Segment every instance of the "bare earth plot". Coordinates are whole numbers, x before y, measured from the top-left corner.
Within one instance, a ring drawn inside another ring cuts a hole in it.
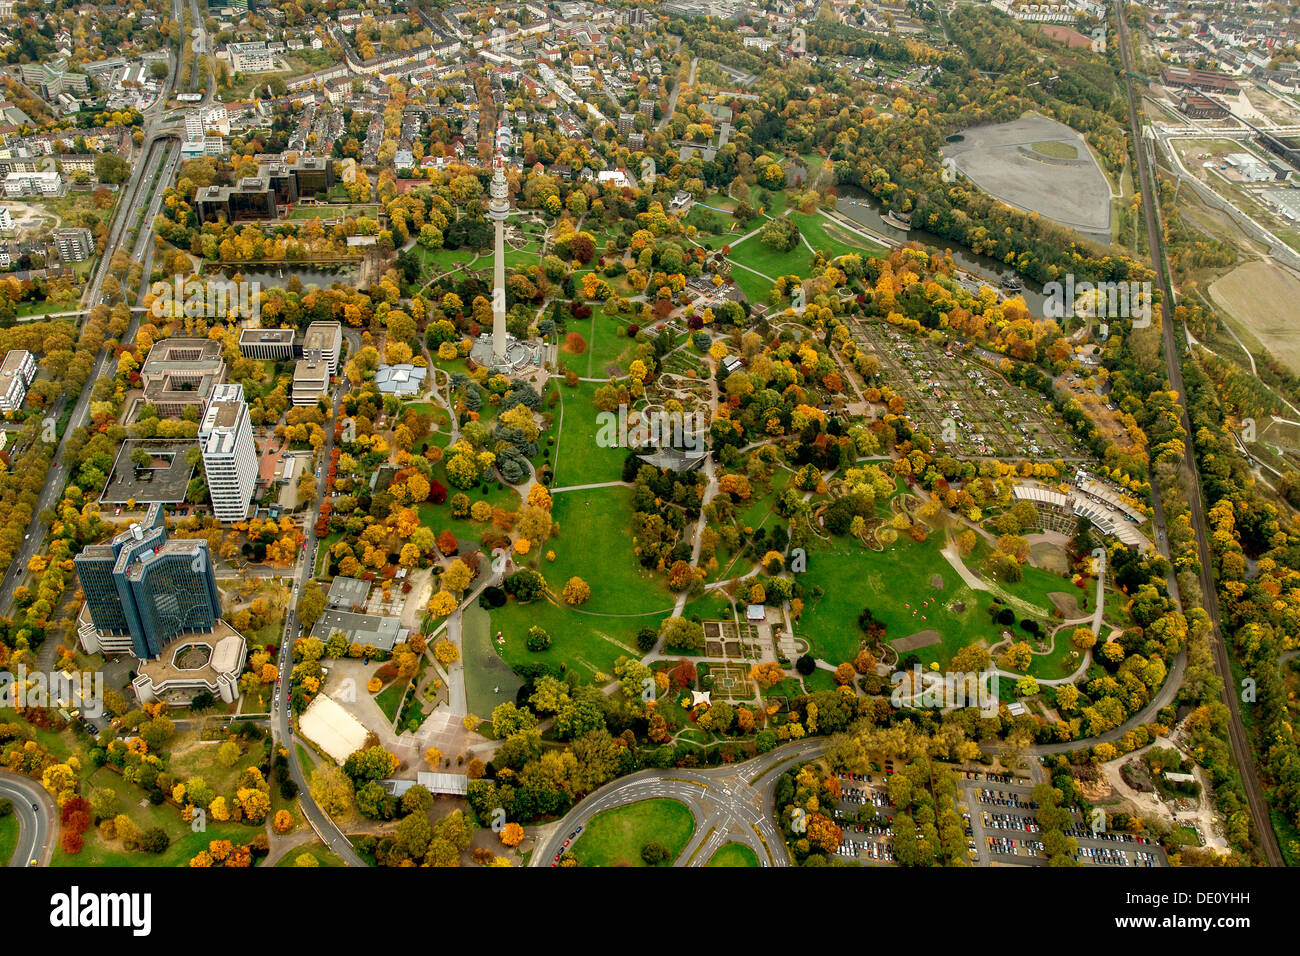
[[[1010,206],[1038,214],[1080,232],[1100,242],[1110,243],[1111,191],[1107,180],[1082,137],[1068,126],[1042,116],[1028,114],[1012,122],[964,129],[961,140],[944,145],[943,152],[976,186]]]
[[[1300,279],[1282,267],[1268,261],[1254,261],[1243,264],[1210,285],[1209,292],[1214,303],[1244,327],[1265,348],[1293,371],[1300,372],[1300,325],[1294,305],[1300,298]]]

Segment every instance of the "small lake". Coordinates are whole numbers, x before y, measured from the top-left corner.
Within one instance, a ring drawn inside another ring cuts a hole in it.
[[[239,273],[246,282],[257,282],[263,288],[283,288],[287,286],[291,278],[296,276],[304,288],[312,286],[328,288],[338,281],[355,286],[360,272],[356,264],[345,264],[334,267],[320,267],[291,265],[281,266],[267,265],[258,263],[244,269],[234,264],[226,264],[209,267],[210,271],[219,272],[229,278]]]

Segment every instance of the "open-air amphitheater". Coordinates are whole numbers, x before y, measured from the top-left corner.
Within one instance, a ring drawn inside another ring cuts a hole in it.
[[[1151,541],[1138,529],[1147,519],[1140,512],[1124,502],[1106,486],[1091,479],[1083,479],[1068,492],[1032,484],[1017,485],[1014,490],[1015,496],[1061,516],[1086,518],[1100,531],[1144,552],[1152,548]]]

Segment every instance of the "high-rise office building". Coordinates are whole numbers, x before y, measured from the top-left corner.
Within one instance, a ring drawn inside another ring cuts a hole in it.
[[[198,436],[210,495],[216,517],[222,522],[231,523],[245,520],[258,474],[258,461],[242,384],[223,384],[215,388],[200,425]]]
[[[114,642],[111,638],[129,636],[132,653],[141,658],[156,658],[167,644],[185,632],[209,632],[220,618],[220,599],[206,541],[197,539],[168,540],[160,505],[151,505],[143,522],[136,524],[107,543],[87,546],[74,560],[91,622],[105,638],[99,642],[106,649],[124,649],[122,641]]]

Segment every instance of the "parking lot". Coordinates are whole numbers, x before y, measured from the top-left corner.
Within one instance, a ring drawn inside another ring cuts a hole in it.
[[[840,774],[842,795],[834,814],[835,820],[842,830],[841,844],[836,855],[867,865],[887,865],[894,861],[893,839],[889,824],[895,812],[887,797],[884,773],[870,774]],[[856,823],[860,810],[866,807],[874,809],[876,816],[875,823]]]
[[[1006,775],[967,770],[960,784],[959,810],[962,814],[970,863],[974,866],[1008,865],[1043,866],[1048,864],[1036,819],[1037,806],[1031,798],[1032,786]],[[841,844],[835,855],[865,865],[890,865],[894,862],[893,837],[890,826],[895,811],[888,798],[885,773],[839,774],[842,793],[833,815],[842,831]],[[1083,866],[1136,867],[1141,868],[1168,866],[1162,848],[1144,838],[1121,832],[1092,832],[1075,810],[1075,826],[1065,833],[1078,843],[1077,859]],[[869,807],[875,814],[863,813]]]
[[[1047,865],[1035,815],[1037,805],[1032,801],[1030,785],[967,776],[962,782],[966,810],[963,814],[967,828],[968,844],[975,848],[974,865]],[[1074,809],[1075,826],[1065,833],[1079,845],[1075,859],[1085,866],[1147,867],[1168,866],[1162,848],[1144,838],[1121,832],[1098,831],[1094,833]]]

